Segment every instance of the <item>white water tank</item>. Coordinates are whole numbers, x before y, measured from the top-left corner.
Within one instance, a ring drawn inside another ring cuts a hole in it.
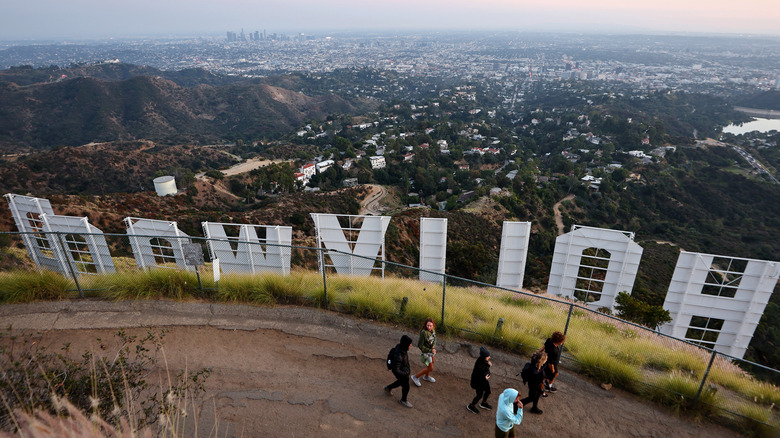
[[[174,195],[177,193],[177,189],[174,176],[161,176],[153,180],[156,192],[158,196]]]

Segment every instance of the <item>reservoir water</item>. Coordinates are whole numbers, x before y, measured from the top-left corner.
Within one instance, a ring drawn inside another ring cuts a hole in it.
[[[723,128],[723,132],[738,135],[753,131],[766,132],[773,130],[780,131],[780,119],[773,119],[757,118],[750,122],[744,123],[741,125],[729,125]]]

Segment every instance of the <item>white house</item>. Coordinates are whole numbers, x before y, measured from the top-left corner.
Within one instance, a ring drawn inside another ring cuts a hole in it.
[[[300,172],[304,175],[305,179],[309,179],[316,174],[316,169],[314,164],[312,163],[308,163],[301,167]]]
[[[330,168],[334,163],[334,161],[329,159],[330,160],[325,160],[316,164],[317,172],[321,173],[324,172]]]
[[[372,169],[381,169],[386,167],[386,161],[384,157],[385,156],[371,156],[369,158],[371,165]]]

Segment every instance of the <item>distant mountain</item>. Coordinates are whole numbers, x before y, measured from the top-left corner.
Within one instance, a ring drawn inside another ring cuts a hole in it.
[[[736,104],[734,105],[749,108],[775,110],[780,110],[780,90],[770,90],[765,92],[743,98],[734,103]]]
[[[170,143],[204,143],[226,138],[269,138],[289,131],[306,119],[319,119],[334,113],[352,114],[368,110],[374,104],[356,99],[349,101],[332,94],[313,97],[287,89],[270,85],[262,81],[238,81],[222,78],[201,70],[189,70],[150,76],[146,73],[162,73],[158,70],[121,64],[103,64],[96,66],[66,69],[50,68],[46,69],[14,68],[0,73],[0,149],[9,152],[50,148],[69,145],[74,146],[95,142],[144,139]]]

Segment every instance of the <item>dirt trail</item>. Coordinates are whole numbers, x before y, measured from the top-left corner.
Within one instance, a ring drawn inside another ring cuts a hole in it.
[[[383,363],[387,352],[404,333],[416,338],[414,331],[310,308],[287,307],[261,308],[248,306],[148,301],[144,302],[79,302],[51,305],[47,314],[41,309],[46,303],[21,306],[0,306],[0,321],[17,329],[45,330],[45,343],[54,347],[69,341],[73,354],[94,348],[96,338],[111,339],[118,328],[131,327],[125,331],[143,335],[148,330],[165,329],[165,354],[170,371],[210,367],[213,373],[207,381],[206,407],[199,416],[198,436],[253,437],[324,437],[379,436],[477,437],[492,436],[496,411],[481,411],[478,416],[465,410],[473,394],[468,381],[479,347],[459,338],[440,338],[433,383],[424,382],[421,388],[412,385],[409,400],[415,406],[411,410],[398,404],[399,388],[388,398],[381,389],[394,379]],[[527,413],[518,430],[525,436],[594,437],[685,437],[722,438],[736,436],[736,432],[713,425],[689,422],[620,390],[605,391],[595,383],[572,373],[565,359],[557,384],[559,391],[541,400],[542,416]],[[515,376],[527,359],[492,349],[493,359],[490,402],[495,405],[500,392],[508,386],[527,391]],[[413,371],[422,368],[416,346],[409,353]],[[212,432],[217,418],[218,433]]]
[[[575,198],[575,195],[569,194],[560,201],[556,203],[553,207],[555,219],[558,231],[558,235],[562,235],[565,231],[564,228],[564,224],[562,219],[562,215],[560,211],[560,207],[563,202],[571,200]]]
[[[368,195],[362,200],[361,207],[359,214],[364,215],[380,215],[382,212],[380,206],[381,201],[388,195],[387,189],[380,185],[368,185],[369,191]]]

